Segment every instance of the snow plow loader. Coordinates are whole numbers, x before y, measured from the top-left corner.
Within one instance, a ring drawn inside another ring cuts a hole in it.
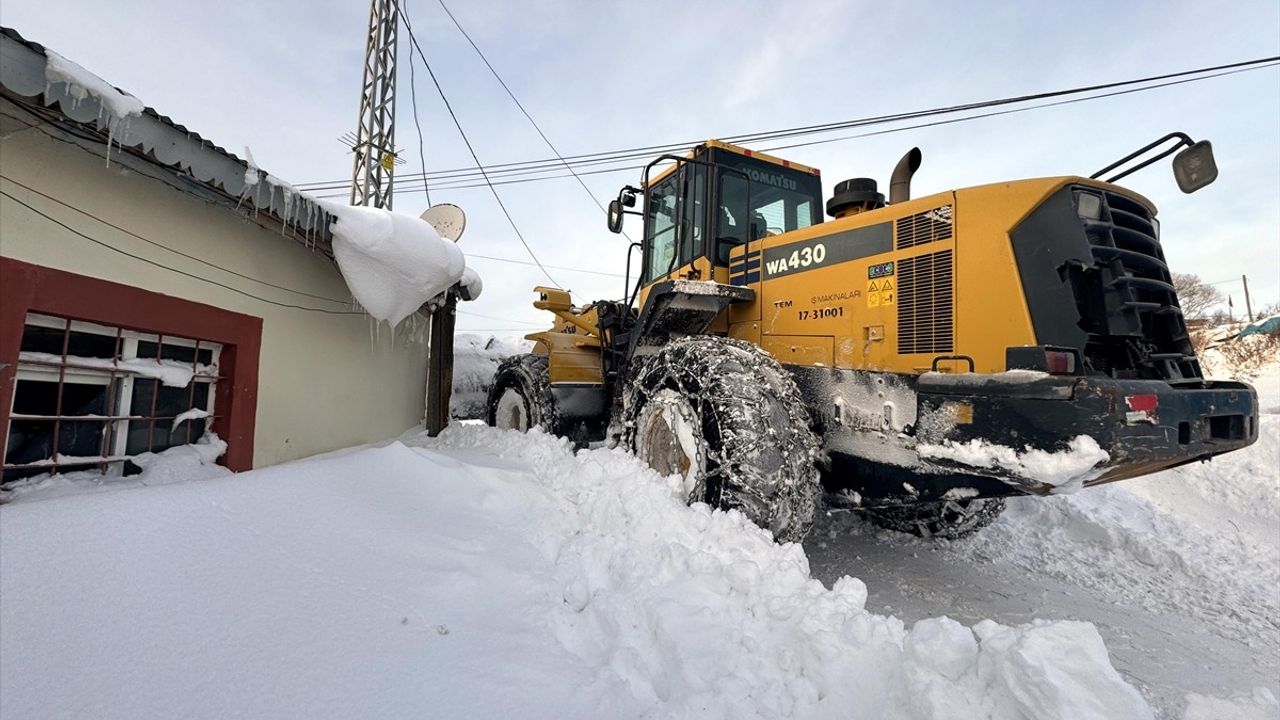
[[[629,449],[660,473],[680,477],[688,501],[739,510],[783,541],[803,538],[821,501],[857,510],[882,526],[926,536],[962,536],[992,521],[1009,495],[1041,495],[1131,478],[1246,447],[1257,437],[1256,393],[1248,384],[1204,379],[1161,248],[1155,207],[1148,199],[1106,180],[1073,176],[1020,180],[911,198],[911,177],[922,161],[918,148],[906,154],[893,172],[887,200],[867,177],[840,182],[825,203],[818,170],[718,141],[707,141],[685,156],[663,155],[646,166],[640,187],[626,186],[609,206],[608,229],[619,233],[627,213],[643,218],[643,238],[629,249],[625,298],[575,307],[564,290],[539,286],[536,307],[555,314],[551,329],[526,336],[536,343],[531,354],[509,358],[499,368],[487,402],[489,424],[523,431],[536,426],[582,443],[608,439]],[[1217,177],[1210,146],[1177,133],[1173,163],[1182,191],[1192,192]],[[631,262],[637,250],[640,268],[633,285]]]

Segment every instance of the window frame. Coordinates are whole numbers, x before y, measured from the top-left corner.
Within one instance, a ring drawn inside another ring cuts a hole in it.
[[[167,441],[156,446],[157,422],[172,421],[178,417],[158,414],[157,406],[161,385],[159,380],[123,367],[99,368],[75,362],[78,358],[97,361],[105,358],[77,355],[69,347],[72,334],[112,339],[113,358],[122,361],[160,359],[165,348],[178,347],[192,349],[192,379],[184,389],[188,393],[184,411],[198,409],[207,413],[207,417],[187,422],[181,445],[194,443],[193,428],[200,421],[208,432],[217,418],[216,387],[219,380],[217,366],[222,347],[220,343],[149,333],[30,312],[24,321],[24,340],[27,328],[38,327],[58,331],[63,337],[59,362],[25,358],[20,354],[13,392],[10,401],[10,420],[53,424],[49,459],[0,466],[0,484],[10,481],[10,471],[22,472],[46,468],[51,472],[98,467],[104,475],[117,476],[124,474],[126,464],[132,457],[145,452],[159,452],[172,447],[172,426]],[[60,461],[59,456],[69,456],[61,446],[61,429],[65,423],[97,423],[101,425],[99,451],[95,456],[74,455],[82,460]],[[99,385],[107,388],[103,413],[87,415],[68,414],[61,406],[65,385]],[[15,412],[19,386],[23,381],[53,383],[58,386],[52,414],[48,415]],[[150,408],[133,408],[135,381],[153,382]],[[129,451],[136,422],[147,427],[146,450]],[[143,343],[154,343],[156,356],[139,355],[139,346]],[[207,386],[204,403],[197,402],[197,391],[200,385]],[[200,362],[206,352],[209,362]]]
[[[119,283],[0,257],[0,427],[6,456],[14,394],[19,372],[19,353],[28,314],[33,314],[107,327],[125,333],[176,338],[219,344],[218,379],[211,394],[211,402],[218,411],[209,428],[229,444],[219,463],[235,471],[252,469],[262,323],[260,318]]]

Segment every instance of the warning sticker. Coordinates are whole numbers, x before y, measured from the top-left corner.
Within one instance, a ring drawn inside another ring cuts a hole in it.
[[[894,284],[892,278],[885,277],[881,279],[869,281],[867,285],[867,307],[871,308],[894,304],[896,300],[896,289]]]

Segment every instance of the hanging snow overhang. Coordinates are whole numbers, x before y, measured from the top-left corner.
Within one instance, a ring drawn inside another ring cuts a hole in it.
[[[91,88],[80,87],[73,81],[54,81],[46,72],[51,57],[43,46],[25,39],[13,29],[0,26],[0,95],[47,121],[82,137],[88,133],[102,143],[113,163],[121,150],[199,184],[213,193],[200,193],[258,220],[265,214],[280,225],[282,230],[332,256],[329,227],[334,219],[316,201],[262,170],[147,107],[121,117],[118,99],[135,100],[131,95],[110,87],[121,96],[104,99]]]

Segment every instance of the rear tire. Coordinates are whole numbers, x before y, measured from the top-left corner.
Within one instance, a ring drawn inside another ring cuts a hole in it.
[[[862,511],[869,520],[884,528],[927,538],[959,539],[973,534],[992,523],[1006,507],[1003,498],[990,498],[984,499],[970,498],[927,503],[869,508]]]
[[[812,525],[820,491],[819,472],[816,463],[819,443],[809,424],[809,415],[789,374],[760,347],[745,342],[713,336],[690,336],[671,341],[643,363],[626,389],[623,411],[625,445],[661,474],[682,476],[687,500],[740,511],[759,526],[769,529],[780,542],[802,540]]]
[[[530,354],[508,357],[499,366],[487,399],[486,422],[494,427],[525,432],[534,427],[540,427],[547,433],[560,434],[560,422],[551,390],[548,375],[548,360],[546,356]]]

